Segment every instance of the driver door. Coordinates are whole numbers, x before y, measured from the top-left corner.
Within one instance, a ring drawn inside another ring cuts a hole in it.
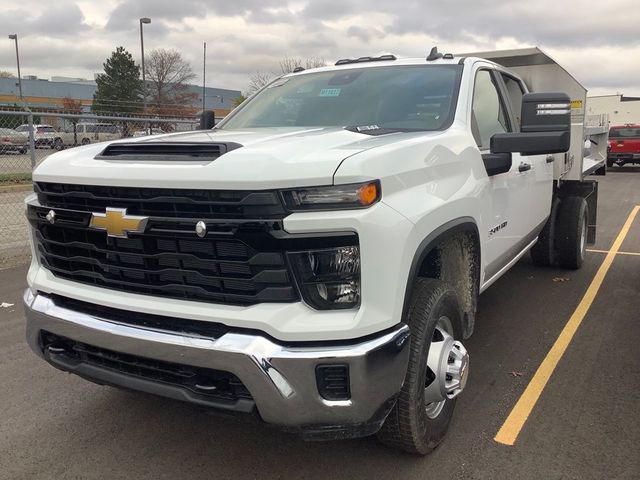
[[[525,246],[524,241],[529,231],[528,208],[530,197],[530,170],[522,166],[523,160],[519,153],[511,153],[512,162],[509,171],[489,176],[490,216],[484,220],[485,231],[479,234],[485,238],[485,267],[483,283],[489,282],[520,253]],[[471,119],[472,132],[481,156],[487,158],[490,153],[490,139],[495,134],[515,131],[500,86],[497,70],[483,67],[476,71],[474,86]]]

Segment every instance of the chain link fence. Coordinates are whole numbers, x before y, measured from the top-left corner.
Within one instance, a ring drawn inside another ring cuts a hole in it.
[[[31,173],[38,164],[57,151],[95,143],[127,138],[132,138],[169,133],[195,130],[199,128],[199,117],[182,118],[138,117],[117,114],[101,115],[93,115],[7,110],[0,110],[0,223],[0,270],[28,262],[30,257],[30,249],[28,239],[28,228],[24,210],[24,200],[32,192]]]

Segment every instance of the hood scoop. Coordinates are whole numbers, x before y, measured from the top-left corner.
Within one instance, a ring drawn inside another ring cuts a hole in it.
[[[231,142],[218,143],[204,142],[139,142],[117,143],[110,144],[94,158],[101,160],[142,161],[161,161],[165,162],[186,161],[212,161],[230,151],[242,147],[242,145]]]

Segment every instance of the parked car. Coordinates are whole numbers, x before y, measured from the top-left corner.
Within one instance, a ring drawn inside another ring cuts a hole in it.
[[[26,153],[28,149],[28,144],[29,142],[28,135],[23,132],[19,132],[15,130],[7,128],[0,128],[0,153],[11,151],[22,153]]]
[[[121,138],[121,132],[119,126],[109,123],[97,123],[81,122],[76,125],[77,144],[80,145],[88,145],[87,144],[113,140]],[[72,139],[71,145],[75,145],[75,139]],[[67,145],[66,140],[64,145]]]
[[[159,135],[167,133],[165,132],[159,128],[151,128],[149,133],[149,129],[139,130],[133,132],[132,137],[142,137],[152,135]]]
[[[34,142],[36,148],[42,148],[46,147],[62,149],[63,143],[60,132],[50,125],[37,124],[33,125],[34,129]],[[29,136],[30,124],[23,124],[16,128],[16,131],[24,133]]]
[[[628,163],[633,164],[640,164],[640,125],[636,124],[628,124],[619,126],[612,126],[609,131],[609,145],[607,157],[607,162],[608,168],[614,165],[622,166]]]

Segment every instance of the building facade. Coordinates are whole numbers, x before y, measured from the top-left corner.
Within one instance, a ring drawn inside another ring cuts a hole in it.
[[[24,101],[29,107],[35,110],[59,110],[63,108],[63,99],[69,98],[81,103],[84,112],[88,113],[91,109],[94,94],[97,88],[94,81],[88,80],[59,77],[52,77],[52,80],[39,79],[31,77],[22,79],[22,86]],[[205,90],[205,109],[214,110],[217,117],[222,117],[229,113],[234,107],[233,100],[241,95],[241,91],[208,87]],[[21,104],[17,78],[0,78],[0,107],[11,107]],[[188,92],[193,94],[190,106],[197,110],[202,110],[202,86],[188,85]]]
[[[613,95],[593,96],[587,98],[586,111],[586,115],[593,115],[608,114],[610,125],[640,124],[640,97],[626,97],[620,94]]]

